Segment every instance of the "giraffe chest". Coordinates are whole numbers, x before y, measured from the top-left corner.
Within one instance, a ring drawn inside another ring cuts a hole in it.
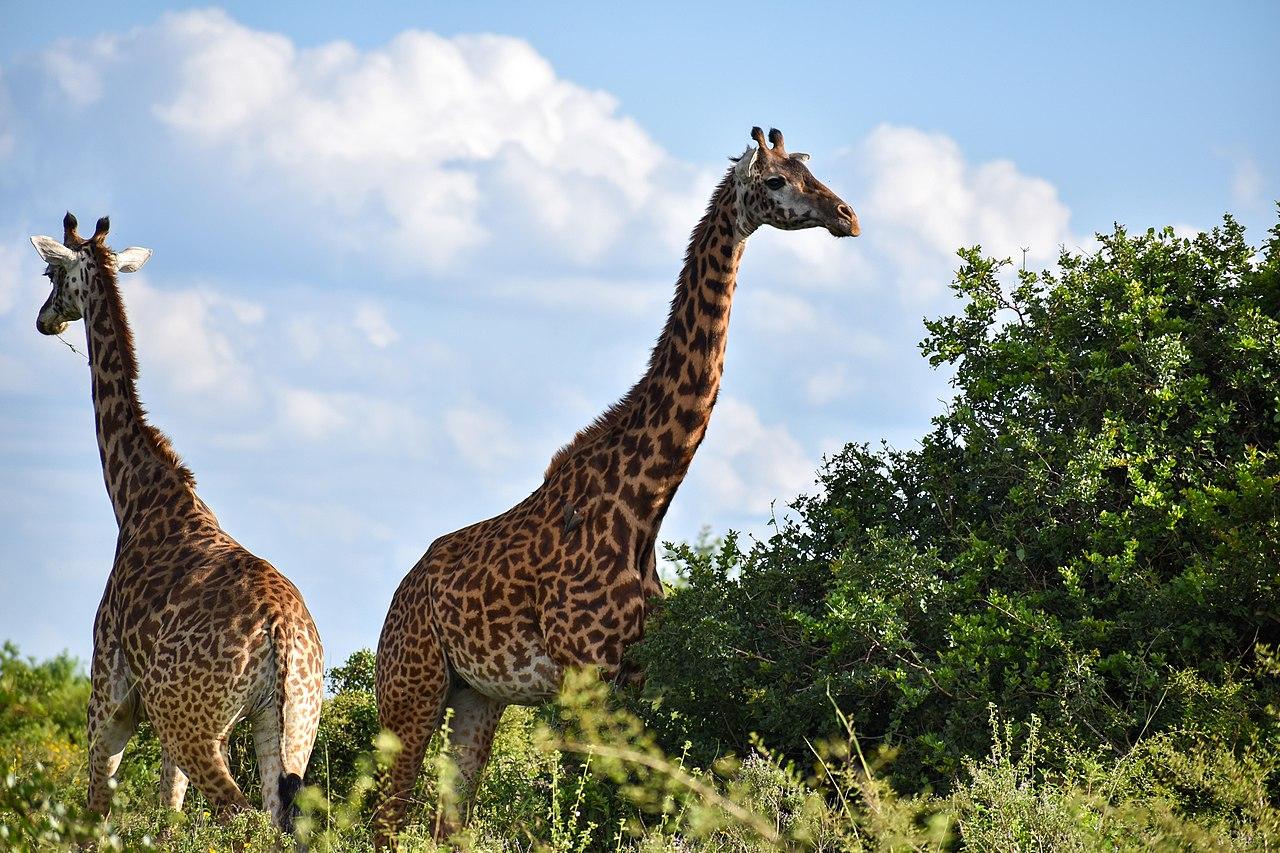
[[[450,658],[453,669],[469,685],[486,696],[511,704],[535,704],[552,700],[557,694],[565,668],[551,658],[540,638],[524,636],[508,638],[507,642],[482,656],[463,652]]]

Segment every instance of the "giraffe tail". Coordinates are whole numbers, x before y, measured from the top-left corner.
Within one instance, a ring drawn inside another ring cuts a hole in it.
[[[301,811],[294,801],[303,784],[302,778],[297,773],[281,773],[278,781],[281,806],[281,829],[287,832],[293,833],[295,821]]]
[[[295,639],[296,626],[283,622],[275,625],[272,631],[276,666],[276,710],[279,723],[280,749],[282,771],[278,778],[279,813],[273,816],[282,830],[293,832],[295,820],[301,813],[296,803],[297,794],[303,786],[302,774],[305,770],[315,733],[313,726],[308,734],[304,730],[308,716],[305,702],[299,694],[305,692],[302,684],[290,684],[293,667],[304,662],[297,660],[299,652]],[[307,671],[304,663],[301,670]],[[318,723],[318,712],[314,718]]]

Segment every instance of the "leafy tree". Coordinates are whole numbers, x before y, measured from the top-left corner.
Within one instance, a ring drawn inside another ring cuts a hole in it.
[[[833,703],[848,713],[864,742],[892,745],[897,783],[912,788],[945,785],[990,743],[981,723],[994,703],[1009,720],[1043,720],[1042,740],[1060,747],[1085,745],[1123,756],[1144,733],[1175,732],[1188,739],[1217,738],[1241,751],[1262,744],[1279,764],[1275,725],[1276,680],[1254,665],[1255,644],[1280,641],[1280,225],[1258,255],[1228,216],[1220,227],[1187,241],[1166,230],[1133,236],[1118,226],[1093,254],[1062,253],[1056,271],[1007,273],[1007,264],[966,249],[952,289],[965,301],[959,313],[929,321],[922,351],[934,366],[954,365],[955,398],[914,451],[850,445],[824,465],[818,494],[801,497],[770,539],[744,549],[732,534],[712,550],[676,547],[687,581],[667,602],[635,653],[659,702],[648,717],[673,746],[689,736],[700,760],[746,747],[752,733],[808,764],[811,741],[838,728]]]

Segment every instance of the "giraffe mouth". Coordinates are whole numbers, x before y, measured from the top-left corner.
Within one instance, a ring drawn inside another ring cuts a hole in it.
[[[837,238],[848,237],[858,237],[861,233],[860,226],[856,218],[846,220],[842,220],[836,223],[827,225],[828,232]]]
[[[50,336],[55,336],[61,334],[68,326],[67,322],[59,322],[50,324],[38,317],[35,324],[38,332],[43,335]]]

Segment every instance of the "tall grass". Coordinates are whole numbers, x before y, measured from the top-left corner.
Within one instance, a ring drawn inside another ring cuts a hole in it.
[[[967,762],[951,794],[900,796],[887,780],[893,750],[865,751],[848,718],[833,708],[844,736],[811,744],[811,764],[787,763],[759,742],[742,756],[724,756],[706,768],[660,750],[648,729],[589,671],[569,677],[557,705],[543,709],[511,708],[504,719],[468,824],[445,848],[480,851],[717,851],[1008,850],[1266,849],[1280,845],[1276,755],[1262,743],[1241,750],[1214,738],[1161,736],[1140,740],[1125,756],[1107,756],[1062,747],[1045,741],[1038,720],[1007,721],[992,707],[988,721],[990,751]],[[83,676],[64,659],[41,663],[21,660],[10,646],[0,664],[0,848],[15,850],[58,849],[217,851],[273,851],[300,841],[316,851],[369,851],[370,794],[376,767],[397,748],[393,738],[374,733],[348,761],[347,740],[367,735],[367,716],[350,712],[373,701],[362,686],[344,690],[326,700],[326,725],[313,757],[295,840],[281,837],[256,811],[218,822],[194,788],[182,813],[169,813],[156,805],[158,758],[153,738],[144,730],[127,752],[111,819],[101,822],[84,810]],[[416,796],[421,806],[401,840],[409,851],[441,850],[431,839],[434,814],[459,809],[445,730],[430,750]],[[234,763],[243,782],[255,775],[249,757]],[[1057,751],[1051,766],[1070,770],[1047,772],[1041,760],[1049,749]]]

